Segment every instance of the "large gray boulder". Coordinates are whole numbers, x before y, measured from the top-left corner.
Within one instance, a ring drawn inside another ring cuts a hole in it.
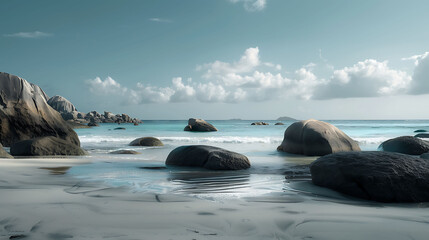
[[[429,201],[429,161],[425,159],[399,153],[377,152],[344,152],[327,155],[319,158],[310,165],[310,169],[313,183],[316,185],[329,188],[355,197],[382,202],[424,202]]]
[[[202,119],[199,119],[191,118],[188,121],[188,125],[185,127],[184,131],[192,131],[203,132],[214,131],[218,131],[216,127]]]
[[[13,158],[10,154],[6,152],[1,144],[0,145],[0,158]]]
[[[360,148],[358,144],[343,132],[336,127],[326,122],[311,119],[308,120],[296,122],[287,128],[285,132],[283,141],[277,150],[295,154],[300,154],[310,156],[321,156],[337,152],[360,151]]]
[[[51,107],[61,113],[66,113],[77,112],[77,110],[73,104],[70,101],[63,97],[58,95],[51,97],[47,102]]]
[[[77,156],[86,154],[86,152],[78,146],[67,141],[56,137],[49,136],[47,137],[43,137],[27,140],[17,142],[12,145],[10,151],[13,156],[44,156],[67,155],[73,155]]]
[[[250,162],[247,157],[241,154],[216,147],[203,145],[194,145],[190,146],[182,146],[177,148],[170,152],[166,160],[166,165],[188,166],[193,167],[201,167],[214,170],[235,170],[246,169],[250,167]]]
[[[164,146],[164,145],[161,140],[158,139],[154,137],[141,137],[143,138],[138,138],[132,141],[129,145],[132,146]]]
[[[71,127],[65,122],[57,111],[50,107],[47,103],[48,98],[41,88],[36,85],[32,84],[21,78],[4,72],[0,72],[0,142],[5,146],[9,146],[18,141],[44,136],[54,136],[68,141],[76,145],[80,145],[78,137]]]
[[[379,147],[379,149],[384,151],[391,152],[395,152],[412,155],[420,155],[429,151],[429,142],[423,140],[415,137],[409,136],[402,136],[392,139],[390,139],[382,143]]]

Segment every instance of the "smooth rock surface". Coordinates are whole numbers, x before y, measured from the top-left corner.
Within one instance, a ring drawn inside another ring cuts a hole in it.
[[[203,145],[193,145],[189,146],[182,146],[177,148],[170,152],[166,160],[166,165],[188,166],[193,167],[201,167],[213,170],[235,170],[246,169],[250,167],[250,162],[247,157],[241,154],[216,147]]]
[[[129,145],[132,146],[164,146],[164,145],[161,140],[158,139],[153,137],[141,137],[143,138],[138,138],[132,141]]]
[[[0,145],[0,158],[13,158],[13,156],[12,156],[7,152],[6,152],[1,144]]]
[[[360,151],[359,145],[352,139],[336,127],[326,122],[311,119],[308,120],[296,122],[287,128],[285,132],[283,142],[277,149],[277,150],[295,154],[300,154],[310,156],[321,156],[337,152]]]
[[[75,156],[86,155],[86,152],[78,146],[67,141],[56,137],[49,136],[47,137],[43,137],[17,142],[12,145],[10,151],[13,156],[51,156],[60,155]]]
[[[32,84],[21,78],[4,72],[0,72],[0,142],[5,146],[9,146],[18,141],[45,136],[55,136],[66,140],[76,145],[80,145],[79,139],[77,135],[73,130],[63,119],[58,112],[47,104],[47,96],[39,86]]]
[[[211,124],[202,119],[199,119],[191,118],[188,120],[188,124],[184,129],[184,131],[192,131],[203,132],[214,131],[218,131],[217,128],[216,128]]]
[[[415,137],[409,136],[403,136],[391,139],[390,139],[382,143],[379,147],[379,149],[388,152],[395,152],[412,155],[420,155],[429,151],[429,142],[423,140]]]
[[[318,186],[327,187],[332,189],[355,197],[382,202],[422,202],[429,201],[429,161],[425,159],[398,153],[382,152],[375,151],[373,152],[344,152],[327,155],[319,158],[310,165],[310,169],[313,183]]]
[[[51,107],[61,113],[65,113],[77,112],[78,111],[77,110],[73,104],[70,101],[63,97],[58,95],[51,97],[47,102]],[[77,115],[77,113],[76,113],[76,117]]]

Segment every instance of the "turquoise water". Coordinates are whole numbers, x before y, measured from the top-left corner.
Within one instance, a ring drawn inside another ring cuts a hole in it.
[[[82,147],[91,154],[87,157],[92,160],[92,164],[73,167],[69,172],[72,176],[90,181],[101,181],[110,185],[128,187],[131,191],[144,192],[188,194],[216,198],[252,196],[292,190],[290,182],[297,181],[309,181],[310,177],[308,173],[300,171],[317,158],[292,155],[275,151],[277,146],[282,142],[284,131],[293,121],[284,121],[284,125],[273,125],[278,121],[265,121],[271,125],[263,126],[251,126],[252,121],[242,120],[208,121],[220,130],[216,132],[187,132],[182,130],[188,124],[186,120],[176,121],[146,121],[138,126],[130,124],[102,124],[98,127],[87,129],[76,129],[80,139]],[[149,169],[145,167],[163,167],[166,158],[170,151],[179,146],[201,144],[216,146],[244,154],[248,157],[252,164],[251,169],[233,172],[225,171],[218,172],[201,169],[190,169],[174,167],[159,169]],[[429,130],[429,121],[418,120],[372,121],[350,120],[333,120],[328,122],[336,126],[358,142],[362,150],[376,150],[381,142],[394,137],[408,135],[415,135],[414,130],[423,129]],[[162,147],[132,147],[127,145],[134,139],[148,136],[158,137],[166,145]],[[114,155],[109,152],[120,149],[130,149],[142,153],[137,155]],[[113,130],[118,127],[124,127],[126,130]]]

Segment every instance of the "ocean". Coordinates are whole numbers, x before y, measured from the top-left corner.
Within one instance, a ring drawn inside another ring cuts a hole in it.
[[[88,157],[92,163],[72,167],[68,172],[71,176],[87,181],[96,181],[112,186],[126,188],[134,192],[141,192],[177,194],[184,194],[207,199],[223,200],[230,198],[254,197],[287,192],[312,192],[311,178],[305,167],[317,158],[288,154],[275,150],[282,141],[285,130],[294,121],[283,121],[284,125],[275,125],[276,121],[264,121],[270,125],[250,125],[256,121],[244,120],[207,120],[218,128],[218,132],[187,132],[182,130],[187,124],[187,120],[147,120],[142,124],[135,126],[131,124],[100,124],[100,126],[86,129],[76,129],[83,148],[89,152]],[[248,157],[252,165],[251,169],[236,171],[213,171],[201,169],[178,167],[165,167],[164,163],[170,151],[179,146],[197,144],[210,145],[241,153]],[[420,129],[429,130],[429,121],[423,120],[332,120],[326,121],[334,125],[358,142],[362,150],[377,150],[378,146],[384,141],[391,138],[408,135],[415,135],[414,131]],[[162,147],[133,147],[128,145],[133,139],[150,136],[158,138],[166,145]],[[122,149],[128,149],[137,151],[142,154],[130,155],[109,154],[110,152]],[[113,130],[118,127],[127,128],[124,130]]]

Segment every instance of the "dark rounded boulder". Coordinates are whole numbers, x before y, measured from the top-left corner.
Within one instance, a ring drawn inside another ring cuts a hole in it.
[[[199,119],[191,118],[188,120],[188,124],[184,129],[184,131],[190,131],[205,132],[214,131],[218,131],[216,127],[202,119]]]
[[[54,136],[68,141],[78,146],[80,145],[79,139],[77,135],[70,126],[66,123],[58,112],[48,105],[47,101],[48,97],[39,86],[32,84],[21,78],[4,72],[0,72],[0,143],[5,146],[9,146],[18,141],[46,136]]]
[[[251,125],[269,125],[269,123],[263,122],[255,122],[251,123]]]
[[[360,148],[358,144],[343,132],[336,127],[326,122],[311,119],[309,120],[295,122],[286,129],[283,141],[277,150],[295,154],[300,154],[310,156],[321,156],[337,152],[360,151]]]
[[[330,154],[319,158],[310,165],[310,169],[313,183],[319,186],[325,187],[359,198],[383,202],[424,202],[429,201],[429,161],[425,159],[399,153],[383,152],[375,151],[373,152],[346,152]]]
[[[421,129],[417,129],[419,130],[415,130],[414,133],[418,133],[427,132],[427,130]]]
[[[182,146],[177,148],[170,152],[166,160],[166,165],[186,166],[195,167],[201,167],[213,170],[235,170],[246,169],[250,167],[250,162],[247,157],[241,154],[216,147],[203,145],[193,145],[189,146]]]
[[[278,122],[279,123],[275,123],[275,125],[286,125],[284,123]]]
[[[12,145],[10,151],[13,156],[53,156],[60,155],[75,156],[86,155],[86,152],[78,146],[67,141],[56,137],[48,136],[50,137],[43,137],[27,140],[17,142]]]
[[[419,138],[429,138],[429,133],[419,133],[414,136],[414,137]]]
[[[118,127],[116,128],[112,129],[114,130],[126,130],[126,128],[122,127]]]
[[[0,158],[13,158],[9,153],[5,151],[2,145],[0,143]]]
[[[164,146],[164,145],[161,140],[158,139],[153,137],[141,137],[143,138],[138,138],[132,141],[129,145],[132,146]]]
[[[391,139],[390,139],[382,143],[379,147],[379,149],[388,152],[395,152],[412,155],[420,155],[429,151],[429,142],[420,139],[415,137],[409,136],[403,136]]]

